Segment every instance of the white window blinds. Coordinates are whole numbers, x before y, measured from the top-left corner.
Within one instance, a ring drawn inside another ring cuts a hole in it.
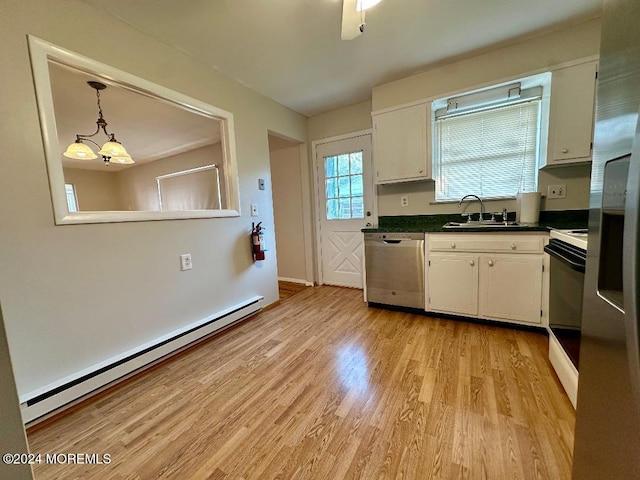
[[[468,194],[475,194],[485,198],[496,198],[515,197],[519,191],[526,192],[537,190],[537,167],[540,100],[535,99],[519,103],[457,115],[446,116],[436,119],[435,129],[436,139],[436,156],[434,164],[436,187],[436,201],[449,201],[458,200]]]

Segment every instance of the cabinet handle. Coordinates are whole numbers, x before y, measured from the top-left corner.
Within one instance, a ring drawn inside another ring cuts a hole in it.
[[[489,260],[488,263],[489,266],[493,266],[494,264],[495,263],[491,260]]]
[[[469,263],[470,266],[474,266],[475,264],[474,260],[470,260]]]
[[[512,250],[516,250],[517,247],[515,243],[511,243],[510,247],[511,247]]]
[[[456,245],[455,243],[451,243],[451,245],[450,245],[452,249],[455,249]]]
[[[563,148],[562,150],[561,148],[561,153],[565,154],[569,152],[569,149],[565,148]]]

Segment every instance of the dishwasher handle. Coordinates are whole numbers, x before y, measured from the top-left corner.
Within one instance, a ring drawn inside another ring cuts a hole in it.
[[[383,243],[388,244],[398,244],[402,242],[402,240],[385,240],[387,239],[383,240]]]

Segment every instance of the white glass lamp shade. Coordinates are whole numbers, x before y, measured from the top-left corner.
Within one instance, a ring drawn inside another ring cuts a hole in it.
[[[78,142],[74,142],[68,146],[67,150],[62,154],[69,158],[81,160],[92,160],[98,158],[96,154],[85,144]]]
[[[357,0],[356,7],[356,11],[360,12],[368,9],[376,5],[382,1],[383,0]]]
[[[126,150],[120,143],[113,141],[107,141],[102,147],[98,154],[103,156],[110,157],[128,157],[130,158]]]
[[[110,158],[110,163],[127,164],[133,164],[136,162],[127,154],[125,155],[115,156]]]

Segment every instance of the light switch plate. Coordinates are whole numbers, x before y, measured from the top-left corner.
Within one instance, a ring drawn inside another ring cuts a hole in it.
[[[254,203],[252,203],[251,206],[251,216],[254,217],[258,216],[258,205]]]

